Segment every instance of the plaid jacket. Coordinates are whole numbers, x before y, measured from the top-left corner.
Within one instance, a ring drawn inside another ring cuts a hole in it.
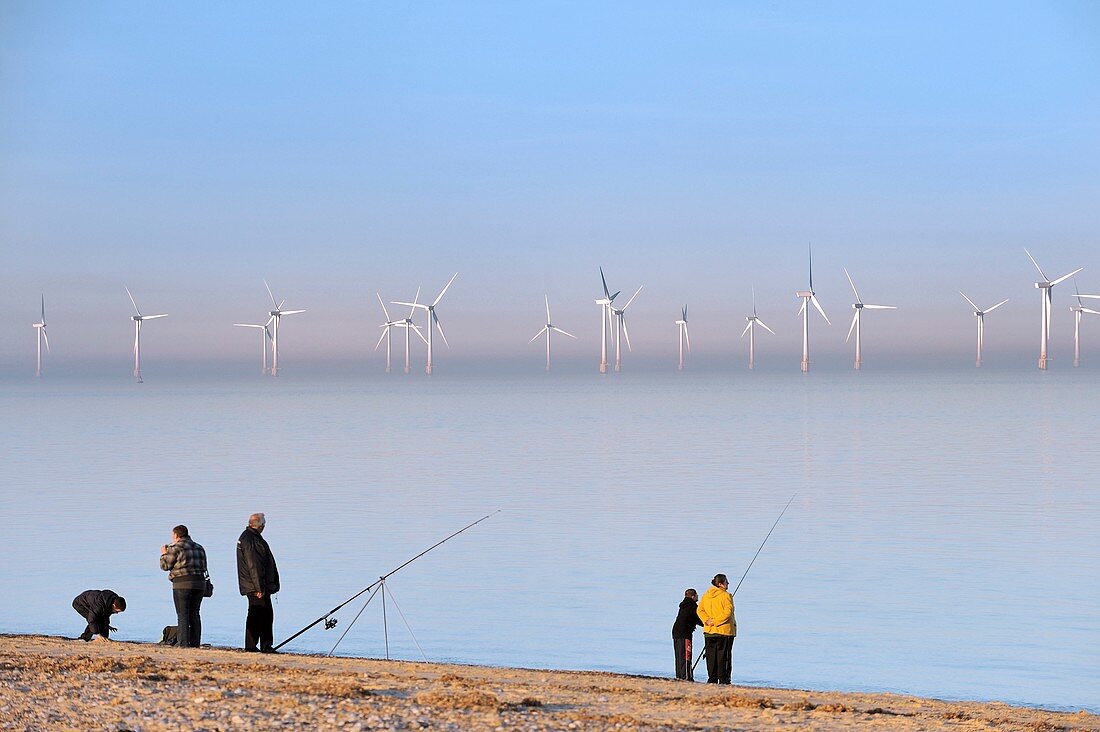
[[[207,572],[207,560],[204,548],[187,537],[185,537],[168,546],[167,552],[160,557],[160,566],[162,570],[168,571],[170,580],[187,575],[205,576]]]

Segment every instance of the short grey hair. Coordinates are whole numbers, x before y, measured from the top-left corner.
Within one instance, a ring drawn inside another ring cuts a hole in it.
[[[248,523],[249,527],[257,528],[266,524],[265,514],[261,512],[257,513],[254,513],[250,515]]]

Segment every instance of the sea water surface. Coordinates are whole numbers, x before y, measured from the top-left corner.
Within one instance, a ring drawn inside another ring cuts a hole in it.
[[[316,627],[289,644],[291,650],[327,653],[348,630],[336,653],[408,659],[672,675],[670,628],[686,586],[704,590],[717,571],[738,580],[788,499],[795,498],[737,594],[734,682],[814,689],[875,690],[1100,711],[1100,454],[1096,424],[1100,382],[1090,372],[999,372],[970,370],[921,372],[472,376],[212,379],[3,381],[0,391],[0,632],[78,634],[84,627],[69,603],[83,589],[109,587],[128,597],[129,609],[115,620],[119,639],[155,641],[175,619],[169,583],[158,567],[159,549],[179,522],[207,549],[216,594],[202,604],[203,642],[240,645],[246,604],[236,589],[235,541],[251,512],[264,510],[284,589],[276,596],[276,641],[282,640],[423,549],[486,513],[501,511],[389,578],[385,633],[380,596],[352,624],[365,596],[337,613],[336,629]]]

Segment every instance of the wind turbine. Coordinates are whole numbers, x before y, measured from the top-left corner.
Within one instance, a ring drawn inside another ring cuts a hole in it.
[[[608,333],[612,328],[612,304],[614,300],[618,295],[620,291],[617,291],[614,295],[610,293],[607,285],[605,276],[601,266],[600,271],[603,289],[603,297],[593,302],[601,307],[601,357],[599,369],[601,374],[607,373],[607,337]]]
[[[530,339],[529,344],[533,342],[545,333],[546,335],[546,371],[551,370],[551,331],[555,331],[576,340],[575,336],[553,325],[548,302],[548,297],[544,295],[546,310],[546,324],[543,329],[538,332]]]
[[[427,357],[425,373],[429,375],[433,373],[433,324],[439,332],[445,343],[449,347],[447,340],[439,319],[435,312],[435,308],[443,297],[446,291],[457,277],[457,271],[445,285],[431,305],[417,303],[414,298],[414,303],[402,302],[392,302],[396,304],[410,306],[414,309],[422,309],[426,311],[427,329]]]
[[[755,296],[755,291],[753,287],[752,295],[753,301],[753,314],[746,317],[747,324],[745,329],[742,334],[742,338],[747,332],[749,335],[749,369],[754,370],[754,353],[755,327],[758,325],[774,335],[775,334],[757,315]]]
[[[428,339],[423,336],[416,324],[412,322],[412,316],[416,315],[416,308],[420,306],[420,288],[416,287],[416,294],[411,303],[392,303],[396,305],[409,305],[409,314],[399,320],[390,320],[388,311],[384,304],[381,311],[386,314],[386,322],[379,327],[386,329],[383,336],[387,335],[390,328],[405,328],[405,373],[409,373],[409,340],[412,336],[410,331],[414,331],[419,338],[423,341],[423,345],[428,346]],[[386,345],[386,371],[389,371],[389,342],[387,338]],[[382,296],[378,295],[378,302],[382,303]],[[375,342],[375,351],[379,347]],[[383,342],[380,337],[378,343]]]
[[[303,309],[295,310],[283,310],[282,306],[285,302],[285,298],[281,303],[276,303],[275,299],[265,278],[264,283],[274,307],[269,313],[273,327],[272,342],[272,359],[270,372],[272,376],[277,376],[279,367],[279,329],[282,316],[302,313],[307,311]]]
[[[1083,305],[1082,298],[1096,299],[1100,299],[1100,295],[1090,294],[1082,294],[1078,291],[1075,282],[1075,289],[1078,305],[1076,306],[1071,306],[1070,310],[1074,313],[1075,318],[1074,341],[1074,367],[1079,367],[1080,363],[1080,337],[1079,337],[1081,318],[1084,313],[1100,315],[1100,311],[1088,308]]]
[[[858,371],[861,367],[861,314],[863,310],[879,310],[896,309],[895,306],[864,304],[859,296],[851,276],[845,268],[844,270],[855,295],[856,301],[852,306],[855,312],[848,334],[846,338],[846,343],[850,339],[854,328],[856,337],[855,346],[855,354],[854,369]]]
[[[627,327],[625,321],[625,311],[641,291],[642,285],[638,289],[621,309],[617,309],[610,305],[608,306],[615,318],[615,364],[614,369],[617,373],[621,371],[621,340],[625,338],[628,349],[632,351]]]
[[[41,297],[41,321],[32,325],[36,330],[37,351],[36,360],[36,376],[40,377],[42,370],[42,361],[41,357],[43,341],[44,342],[48,353],[50,350],[46,329],[46,322],[44,312],[44,293]]]
[[[803,300],[799,313],[803,318],[803,349],[801,365],[801,370],[804,374],[809,371],[809,313],[808,304],[812,303],[830,326],[831,323],[817,299],[812,282],[812,248],[809,252],[809,289],[805,291],[799,291],[794,294]]]
[[[684,366],[684,347],[686,339],[688,351],[690,352],[690,340],[688,331],[687,310],[687,304],[682,309],[681,319],[674,322],[678,325],[679,339],[679,357],[678,370],[683,370]]]
[[[131,317],[135,324],[134,359],[134,376],[138,383],[143,383],[140,367],[140,338],[142,321],[166,317],[168,314],[146,315],[142,315],[128,287],[124,287],[135,309],[135,315]]]
[[[1003,300],[995,305],[984,310],[980,309],[970,298],[960,291],[960,295],[974,308],[974,314],[977,320],[977,346],[976,367],[981,367],[982,363],[982,356],[984,340],[984,316],[1004,304],[1008,302],[1008,299]]]
[[[266,375],[268,371],[267,358],[267,344],[272,338],[270,330],[268,326],[272,324],[273,317],[266,324],[262,325],[256,324],[234,323],[234,327],[244,327],[260,329],[261,345],[261,375]]]
[[[1041,336],[1039,366],[1039,370],[1047,370],[1048,346],[1052,306],[1052,288],[1063,281],[1082,271],[1082,267],[1052,281],[1044,274],[1034,258],[1025,247],[1025,252],[1031,260],[1043,279],[1035,283],[1035,287],[1041,291],[1042,304],[1041,325]]]

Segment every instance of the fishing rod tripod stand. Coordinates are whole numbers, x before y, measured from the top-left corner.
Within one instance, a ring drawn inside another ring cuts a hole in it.
[[[388,632],[387,595],[390,599],[418,649],[425,662],[429,661],[388,585],[386,576],[381,576],[373,589],[360,609],[341,635],[327,655],[331,657],[339,645],[377,594],[381,596],[384,643],[386,660],[390,660]],[[337,624],[337,618],[325,618],[324,625],[326,630],[334,628]]]

